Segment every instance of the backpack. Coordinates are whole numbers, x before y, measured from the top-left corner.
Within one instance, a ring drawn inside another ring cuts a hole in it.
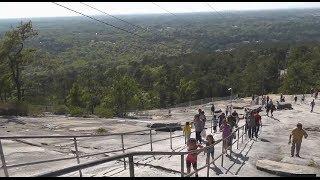
[[[258,113],[255,117],[256,126],[257,125],[261,124],[260,123],[261,117]]]

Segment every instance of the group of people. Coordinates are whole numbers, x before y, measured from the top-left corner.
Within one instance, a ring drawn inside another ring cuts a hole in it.
[[[214,157],[214,145],[215,141],[212,134],[205,135],[205,124],[207,120],[205,114],[203,110],[199,109],[197,114],[194,117],[193,122],[186,122],[184,129],[183,127],[183,132],[185,136],[185,141],[187,145],[189,153],[186,159],[187,173],[190,173],[191,165],[195,171],[197,168],[197,153],[191,152],[200,148],[204,148],[203,144],[205,144],[207,148],[205,152],[207,153],[207,163],[211,157],[213,161]],[[217,132],[217,128],[219,125],[219,131],[222,132],[223,146],[223,151],[225,154],[228,149],[232,153],[232,139],[235,138],[235,134],[232,134],[233,129],[238,126],[239,118],[238,113],[235,111],[227,116],[223,112],[218,116],[215,115],[215,109],[213,104],[211,110],[213,115],[212,120],[212,127],[215,134]],[[192,125],[194,126],[196,135],[195,138],[190,138]],[[202,139],[203,136],[206,136],[205,140]],[[199,176],[196,172],[194,176]]]
[[[189,152],[186,159],[187,173],[189,174],[192,166],[195,171],[197,171],[197,155],[199,154],[196,150],[206,147],[205,153],[207,154],[206,160],[208,164],[211,156],[214,161],[214,148],[215,140],[212,134],[205,135],[205,124],[207,119],[203,110],[198,108],[198,114],[195,115],[192,122],[186,122],[186,123],[183,129],[183,132],[185,136],[185,143],[187,144],[188,152]],[[221,115],[216,115],[215,107],[213,104],[211,108],[212,116],[212,127],[215,134],[218,130],[217,129],[219,126],[219,131],[222,132],[223,145],[223,153],[227,154],[227,150],[230,150],[230,155],[232,151],[232,141],[235,137],[235,133],[233,133],[234,128],[238,127],[239,117],[238,113],[234,110],[231,114],[232,106],[227,106],[226,113],[219,111]],[[259,138],[259,131],[261,131],[262,123],[262,119],[259,113],[262,110],[256,109],[251,110],[245,107],[245,113],[244,117],[245,121],[245,133],[248,135],[249,139]],[[303,136],[304,137],[307,138],[307,133],[302,128],[302,124],[298,123],[296,128],[290,133],[289,144],[292,143],[291,148],[291,156],[301,157],[299,156]],[[275,108],[271,99],[267,96],[262,96],[262,103],[265,107],[267,111],[267,116],[271,110],[271,116],[273,116],[273,111]],[[193,125],[195,129],[195,138],[191,138],[191,131]],[[284,97],[281,94],[280,100],[284,101]],[[195,173],[195,176],[198,177],[198,173]],[[205,136],[205,141],[201,138]]]
[[[252,139],[255,137],[256,138],[258,138],[258,134],[259,134],[260,127],[262,127],[261,116],[259,115],[259,111],[255,110],[250,110],[247,108],[245,108],[245,131],[249,138]]]

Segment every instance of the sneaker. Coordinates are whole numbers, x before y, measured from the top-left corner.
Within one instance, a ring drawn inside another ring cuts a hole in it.
[[[294,157],[294,155],[291,155],[291,157]]]
[[[298,154],[295,156],[301,158],[299,154]]]

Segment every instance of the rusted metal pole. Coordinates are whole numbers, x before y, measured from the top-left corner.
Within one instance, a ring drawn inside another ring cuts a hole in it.
[[[181,155],[181,177],[184,177],[184,155]]]
[[[73,139],[74,140],[75,152],[76,150],[75,154],[77,159],[77,163],[80,164],[79,153],[77,145],[77,141],[75,136]],[[79,172],[80,177],[82,177],[82,173],[80,169]]]
[[[242,133],[243,131],[241,138],[242,144],[243,142],[243,137],[245,133],[244,130],[245,132],[245,126],[242,127]]]
[[[0,155],[2,163],[2,166],[4,171],[5,177],[9,177],[8,171],[7,168],[5,159],[2,147],[1,140],[0,141]]]
[[[130,177],[134,177],[134,167],[133,156],[131,155],[129,155],[129,165]]]
[[[207,177],[209,177],[210,161],[210,156],[207,155]]]
[[[150,128],[150,145],[151,151],[153,151],[152,140],[152,130]]]
[[[222,140],[222,150],[221,163],[222,168],[223,167],[224,153],[224,142]]]
[[[240,129],[238,129],[237,132],[237,149],[239,149],[239,133]]]
[[[121,134],[121,140],[122,148],[122,152],[125,153],[124,142],[124,136],[125,135]],[[123,158],[124,164],[124,169],[126,169],[126,163],[125,158]]]
[[[169,128],[170,130],[170,148],[173,149],[172,144],[172,132],[171,128]]]

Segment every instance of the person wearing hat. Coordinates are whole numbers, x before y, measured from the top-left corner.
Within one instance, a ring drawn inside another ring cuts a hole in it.
[[[295,148],[296,150],[296,157],[300,157],[299,153],[300,151],[303,135],[306,139],[308,136],[309,135],[305,132],[306,131],[302,129],[302,124],[300,123],[298,123],[296,128],[291,132],[289,139],[289,144],[291,143],[291,139],[292,139],[291,154],[292,158],[294,156]]]

